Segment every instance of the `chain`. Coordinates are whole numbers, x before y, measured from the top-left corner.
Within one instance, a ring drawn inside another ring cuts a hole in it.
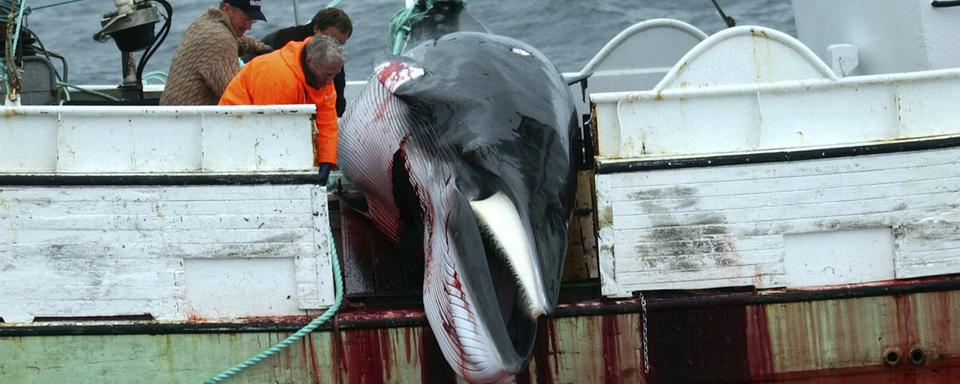
[[[648,341],[648,327],[646,301],[642,292],[638,292],[638,296],[640,301],[641,306],[642,322],[642,345],[643,355],[644,373],[645,375],[649,374]]]

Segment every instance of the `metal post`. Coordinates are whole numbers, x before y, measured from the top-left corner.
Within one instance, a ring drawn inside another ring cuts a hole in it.
[[[135,87],[139,86],[138,81],[136,77],[138,64],[136,59],[135,52],[122,52],[122,87]]]
[[[298,4],[298,0],[292,0],[293,6],[294,25],[300,25],[299,19]]]

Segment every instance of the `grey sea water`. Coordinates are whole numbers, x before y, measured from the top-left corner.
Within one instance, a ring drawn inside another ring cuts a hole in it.
[[[469,0],[467,9],[492,32],[520,39],[539,49],[553,61],[561,71],[577,71],[620,31],[634,23],[653,18],[673,18],[687,22],[710,34],[726,28],[710,0]],[[46,47],[63,53],[69,61],[69,82],[76,84],[119,84],[121,76],[120,54],[113,42],[97,43],[91,36],[99,30],[101,14],[115,9],[111,0],[84,0],[79,2],[35,10],[28,18],[28,27],[37,33]],[[352,17],[355,32],[346,46],[348,53],[347,80],[363,80],[369,76],[374,61],[386,53],[386,42],[390,17],[405,4],[403,0],[344,0],[339,6]],[[738,25],[763,25],[796,35],[790,0],[718,0],[725,12],[736,20]],[[166,40],[148,64],[145,72],[156,71],[168,72],[171,59],[185,29],[204,9],[218,5],[218,0],[169,0],[174,10],[172,28]],[[259,38],[277,29],[294,25],[294,0],[263,0],[263,10],[269,21],[256,23],[248,33]],[[307,22],[316,11],[326,5],[329,1],[299,0],[297,6],[300,24]],[[27,1],[27,5],[38,7],[63,1],[59,0]]]

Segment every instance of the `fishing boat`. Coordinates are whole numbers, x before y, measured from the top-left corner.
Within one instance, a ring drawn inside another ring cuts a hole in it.
[[[960,52],[951,48],[960,11],[952,1],[895,0],[879,8],[868,0],[836,1],[794,2],[799,39],[762,26],[735,26],[709,36],[681,20],[643,20],[618,34],[579,72],[565,74],[583,120],[577,194],[559,306],[551,317],[542,319],[533,353],[519,382],[696,383],[786,382],[795,383],[952,382],[960,373],[960,114],[951,106],[960,94]],[[125,87],[100,87],[62,101],[53,60],[40,52],[21,61],[24,77],[19,106],[8,101],[0,128],[0,383],[203,381],[288,337],[332,307],[340,310],[296,343],[229,379],[235,382],[329,383],[456,382],[426,323],[417,279],[354,208],[358,202],[347,180],[322,187],[314,176],[312,106],[226,107],[151,107],[162,87],[144,86],[132,65]],[[349,82],[345,95],[355,98],[363,82]],[[132,47],[117,45],[132,64]]]

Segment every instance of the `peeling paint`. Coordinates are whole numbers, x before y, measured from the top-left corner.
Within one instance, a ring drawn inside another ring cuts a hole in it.
[[[608,205],[601,207],[598,217],[598,227],[600,228],[609,227],[613,225],[613,213],[612,206]]]

